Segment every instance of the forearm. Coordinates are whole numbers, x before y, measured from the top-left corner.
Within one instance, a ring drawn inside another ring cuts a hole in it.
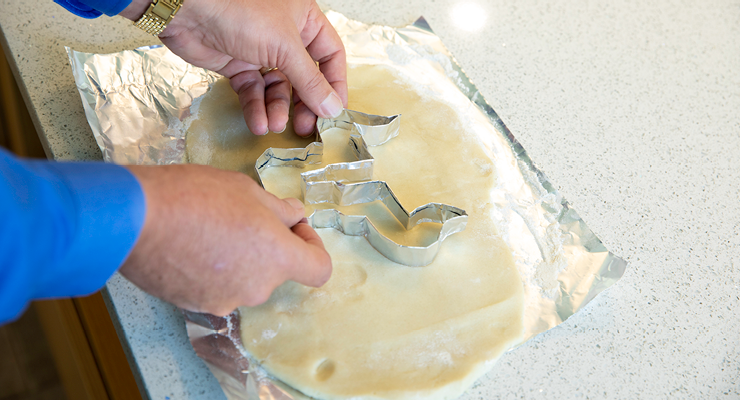
[[[57,163],[16,159],[0,149],[0,244],[0,323],[16,318],[31,299],[90,294],[99,289],[123,262],[136,241],[144,221],[145,211],[144,196],[136,179],[122,167],[99,163]]]

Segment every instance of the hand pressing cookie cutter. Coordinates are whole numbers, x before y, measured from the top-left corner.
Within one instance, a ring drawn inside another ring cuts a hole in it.
[[[267,167],[286,166],[303,168],[307,165],[321,163],[323,152],[323,143],[321,143],[321,133],[335,127],[350,131],[349,144],[359,161],[337,163],[328,165],[324,168],[302,174],[304,181],[311,182],[327,181],[354,182],[372,179],[373,166],[374,160],[368,149],[368,145],[375,146],[382,144],[397,136],[400,128],[400,114],[389,117],[365,114],[360,112],[345,109],[340,116],[334,119],[317,118],[317,126],[316,141],[311,143],[306,148],[269,148],[256,160],[255,167],[259,183],[263,186],[261,174]]]
[[[407,230],[425,222],[442,223],[440,232],[434,242],[427,246],[407,246],[399,244],[385,236],[363,215],[346,215],[335,209],[316,210],[308,219],[313,228],[332,228],[351,236],[364,236],[373,247],[391,261],[409,266],[426,266],[434,260],[444,240],[449,236],[465,229],[468,217],[467,213],[459,208],[439,203],[431,203],[418,207],[409,213],[403,207],[386,182],[372,180],[374,160],[367,147],[381,145],[397,136],[400,128],[400,115],[388,117],[364,114],[356,111],[345,110],[340,116],[334,119],[318,118],[317,123],[317,138],[328,129],[336,127],[350,131],[349,144],[359,161],[330,164],[323,168],[301,174],[304,202],[308,204],[328,203],[344,206],[380,201]],[[291,149],[268,149],[257,160],[255,168],[262,184],[260,173],[267,168],[275,166],[304,167],[308,164],[320,164],[323,153],[323,144],[317,140],[305,148]]]

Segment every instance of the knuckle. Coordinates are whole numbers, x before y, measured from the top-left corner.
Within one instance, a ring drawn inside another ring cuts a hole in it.
[[[261,77],[258,72],[254,71],[244,71],[233,76],[228,80],[233,90],[238,93],[241,93],[253,87],[258,84]]]
[[[281,201],[289,213],[297,215],[301,215],[305,213],[305,208],[302,202],[294,198],[288,198],[281,200]]]
[[[234,171],[218,170],[224,172],[222,173],[228,174],[229,179],[232,180],[236,184],[241,186],[245,186],[248,188],[253,188],[257,186],[257,184],[255,180],[249,176],[243,173]]]
[[[288,208],[284,201],[282,201],[272,193],[265,191],[260,192],[261,196],[261,201],[262,205],[275,212],[275,214],[281,214],[285,212]]]
[[[343,44],[338,36],[335,43],[337,46],[335,50],[321,58],[317,60],[319,64],[323,64],[331,60],[346,60],[346,51]]]
[[[314,93],[320,91],[326,81],[322,73],[318,69],[312,71],[310,77],[306,81],[303,88],[304,92]]]
[[[250,117],[254,116],[258,113],[264,112],[261,110],[264,105],[264,99],[251,96],[250,94],[245,93],[239,97],[242,103],[243,111]]]
[[[290,89],[288,78],[279,70],[276,69],[267,73],[263,77],[265,84],[265,90],[274,89],[279,89],[284,91]]]
[[[290,97],[290,88],[286,88],[286,85],[279,85],[277,86],[272,86],[268,88],[265,96],[266,102],[272,105],[276,105],[280,107],[289,107]]]
[[[295,212],[295,211],[291,209],[290,205],[283,201],[279,201],[274,208],[275,213],[278,218],[282,219],[291,217]]]
[[[298,217],[299,215],[299,211],[291,206],[289,203],[282,201],[283,214],[289,219],[294,219]],[[290,221],[285,221],[288,222]]]

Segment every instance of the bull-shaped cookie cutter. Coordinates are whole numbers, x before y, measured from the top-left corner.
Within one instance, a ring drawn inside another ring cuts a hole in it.
[[[428,203],[409,212],[403,207],[386,182],[372,180],[374,160],[367,146],[382,145],[398,135],[400,127],[400,115],[388,117],[366,114],[345,109],[339,117],[332,119],[317,118],[317,140],[306,147],[289,149],[270,148],[259,157],[254,167],[262,185],[261,173],[267,168],[277,166],[288,166],[304,168],[307,164],[320,164],[323,153],[323,145],[320,141],[322,132],[335,127],[350,131],[349,145],[357,157],[357,161],[330,164],[323,168],[302,173],[302,193],[306,204],[329,203],[341,206],[369,203],[380,201],[407,230],[425,222],[440,223],[442,226],[436,240],[427,246],[407,246],[399,244],[384,235],[363,215],[346,215],[335,209],[316,210],[308,219],[310,225],[315,228],[332,228],[351,236],[364,236],[373,247],[391,261],[409,266],[426,266],[434,260],[444,240],[449,236],[465,229],[468,217],[465,211],[456,207],[439,203]]]

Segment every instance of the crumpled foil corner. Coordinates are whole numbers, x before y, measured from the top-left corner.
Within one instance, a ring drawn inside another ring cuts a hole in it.
[[[410,26],[398,28],[366,24],[349,19],[339,13],[327,11],[327,16],[344,42],[349,64],[383,64],[401,70],[412,70],[423,86],[434,87],[434,81],[426,78],[424,72],[445,76],[467,99],[466,109],[474,108],[483,116],[485,137],[499,179],[493,194],[495,209],[493,217],[512,253],[521,276],[525,294],[525,341],[553,327],[580,310],[597,295],[620,279],[626,268],[626,262],[609,251],[537,167],[422,17]],[[193,101],[207,92],[211,84],[220,78],[217,74],[189,65],[162,46],[152,46],[104,55],[77,52],[67,48],[70,62],[88,120],[105,161],[123,164],[168,164],[186,162],[185,133],[189,117],[197,106]],[[189,337],[195,350],[219,381],[227,397],[232,400],[308,399],[307,397],[268,375],[253,362],[241,344],[238,311],[224,318],[184,311]]]
[[[104,161],[120,164],[172,164],[185,162],[185,128],[182,123],[190,115],[193,101],[207,92],[211,84],[220,78],[218,74],[190,65],[160,44],[111,54],[96,54],[77,52],[65,46],[86,116],[96,141],[102,152]]]

